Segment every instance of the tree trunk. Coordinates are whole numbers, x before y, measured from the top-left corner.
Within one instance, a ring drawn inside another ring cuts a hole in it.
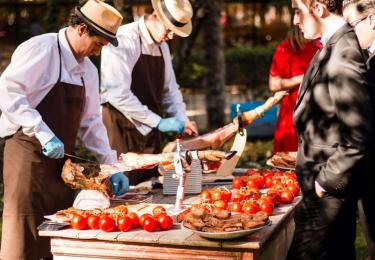
[[[134,22],[134,20],[132,8],[133,3],[127,3],[128,1],[119,0],[115,0],[114,3],[115,8],[120,11],[121,15],[122,13],[123,19],[122,24],[126,24],[129,23]]]
[[[220,127],[224,125],[224,119],[225,99],[224,95],[225,87],[225,61],[223,44],[222,31],[220,24],[221,11],[223,0],[207,0],[205,8],[207,16],[204,23],[204,45],[205,57],[207,72],[205,83],[206,83],[206,99],[208,119],[208,128],[212,129]]]

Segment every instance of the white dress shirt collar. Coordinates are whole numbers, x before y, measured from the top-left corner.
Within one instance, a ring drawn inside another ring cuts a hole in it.
[[[368,50],[371,56],[375,51],[375,40],[374,40],[368,49]]]
[[[79,74],[83,76],[87,70],[87,57],[85,57],[81,63],[78,63],[77,59],[75,57],[67,40],[65,31],[66,32],[67,28],[64,28],[59,31],[58,35],[62,54],[61,56],[63,61],[63,63],[67,71],[75,74]]]
[[[146,43],[150,45],[155,43],[150,34],[146,26],[145,21],[145,16],[142,16],[139,20],[139,27],[142,38],[146,40]]]
[[[325,47],[330,38],[343,26],[346,24],[345,20],[341,18],[340,19],[333,21],[330,25],[330,26],[327,30],[322,36],[321,38],[322,46]]]

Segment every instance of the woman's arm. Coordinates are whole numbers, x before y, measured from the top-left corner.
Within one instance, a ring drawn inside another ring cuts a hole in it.
[[[303,78],[303,74],[301,75],[295,76],[291,78],[284,79],[278,76],[269,76],[269,88],[271,92],[276,92],[284,90],[288,90],[292,89],[301,84]]]

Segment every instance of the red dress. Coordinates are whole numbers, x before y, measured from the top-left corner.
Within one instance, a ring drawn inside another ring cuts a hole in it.
[[[274,77],[278,76],[284,79],[304,74],[311,60],[318,49],[318,44],[314,42],[307,43],[305,48],[296,52],[295,53],[288,38],[278,45],[274,54],[270,70],[270,75]],[[298,142],[296,133],[293,124],[293,113],[297,98],[299,86],[298,85],[291,90],[289,95],[282,99],[274,136],[274,153],[282,151],[297,151]]]

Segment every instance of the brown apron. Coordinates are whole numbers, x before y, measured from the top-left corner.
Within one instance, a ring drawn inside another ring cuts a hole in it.
[[[129,152],[150,153],[161,153],[161,134],[157,129],[153,129],[147,136],[143,136],[129,120],[120,112],[109,103],[105,103],[102,110],[103,120],[108,132],[109,140],[111,147],[119,153],[117,154]],[[161,56],[157,56],[147,55],[142,53],[142,42],[140,38],[141,54],[133,69],[132,74],[132,79],[131,90],[143,105],[147,105],[150,110],[159,115],[162,113],[162,101],[165,73],[165,66],[162,52],[159,46]],[[128,176],[131,185],[135,185],[152,177],[158,175],[156,168],[150,170],[132,171]]]
[[[1,250],[1,259],[38,259],[51,256],[50,249],[50,242],[48,238],[38,236],[36,227],[42,223],[44,215],[52,214],[59,210],[72,206],[75,192],[64,184],[60,176],[64,159],[58,160],[48,158],[41,153],[41,145],[35,137],[28,137],[20,130],[6,140],[4,152],[4,205]],[[61,53],[59,41],[57,38],[60,60],[60,68],[59,79],[51,90],[36,108],[43,120],[54,133],[64,144],[65,152],[73,153],[75,141],[78,132],[85,101],[85,87],[61,82]]]

